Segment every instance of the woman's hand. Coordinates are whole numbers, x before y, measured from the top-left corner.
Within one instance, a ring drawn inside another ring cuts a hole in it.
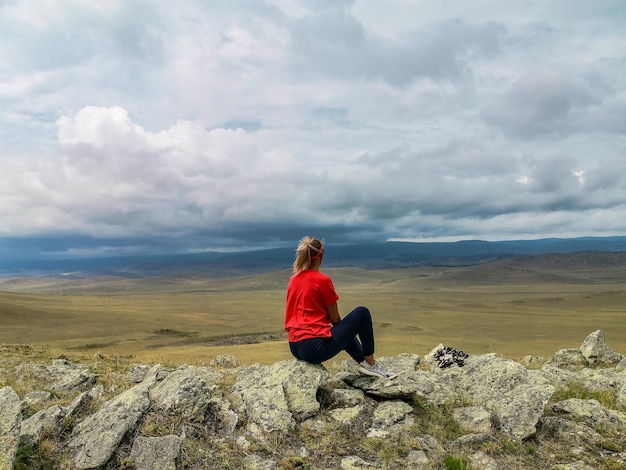
[[[327,309],[330,321],[333,325],[338,323],[341,319],[339,314],[337,301],[331,305],[327,307]]]

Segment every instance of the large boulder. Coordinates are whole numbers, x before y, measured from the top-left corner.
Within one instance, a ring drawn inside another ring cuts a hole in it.
[[[317,413],[320,407],[317,397],[318,388],[331,376],[322,365],[315,365],[293,359],[279,362],[268,366],[256,364],[243,368],[239,373],[236,382],[232,390],[231,397],[236,409],[246,416],[248,420],[260,426],[264,431],[269,432],[275,431],[286,432],[293,428],[296,421],[301,421]]]
[[[515,361],[499,358],[490,354],[481,356],[469,356],[464,367],[455,369],[462,372],[456,380],[455,389],[459,397],[470,400],[475,406],[479,404],[492,412],[495,420],[504,434],[516,440],[524,439],[535,433],[535,425],[543,413],[544,408],[555,389],[552,385],[543,384],[539,385],[531,385],[528,370]],[[447,369],[443,369],[438,375],[442,378],[446,376]],[[447,381],[448,386],[454,386]]]
[[[602,330],[597,330],[586,337],[580,348],[581,353],[590,364],[599,365],[614,365],[619,363],[624,357],[623,355],[615,352],[607,345],[604,334]]]
[[[536,433],[536,424],[543,414],[545,406],[556,389],[550,385],[521,385],[513,390],[505,394],[496,402],[492,402],[492,406],[498,421],[499,428],[502,433],[516,440],[522,440],[528,438]]]
[[[491,354],[477,356],[470,356],[466,361],[466,365],[462,368],[453,369],[459,372],[458,379],[451,376],[448,371],[452,369],[441,369],[437,375],[440,381],[455,389],[458,395],[483,406],[502,402],[502,396],[515,390],[521,385],[526,385],[528,381],[528,370],[515,361],[501,358]]]
[[[12,388],[7,386],[0,389],[0,470],[13,470],[14,461],[20,438],[21,416],[21,401],[19,397]]]

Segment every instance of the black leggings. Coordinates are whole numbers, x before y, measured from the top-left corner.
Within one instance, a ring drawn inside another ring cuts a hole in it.
[[[329,360],[344,349],[356,362],[362,362],[365,356],[374,354],[374,339],[371,312],[365,307],[361,306],[356,308],[331,328],[331,337],[310,338],[297,342],[289,342],[290,349],[294,357],[310,363],[317,364]],[[357,334],[361,342],[356,338]]]

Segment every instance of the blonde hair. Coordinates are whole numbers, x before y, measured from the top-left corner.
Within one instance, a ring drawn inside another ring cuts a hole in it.
[[[296,273],[312,268],[312,261],[323,255],[323,248],[322,241],[316,238],[305,236],[300,242],[297,248],[295,260],[293,264],[293,272]]]

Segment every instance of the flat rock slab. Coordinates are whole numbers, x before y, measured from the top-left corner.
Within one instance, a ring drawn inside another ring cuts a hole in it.
[[[162,437],[137,437],[134,441],[130,456],[134,470],[176,470],[180,467],[180,455],[182,440],[179,436],[170,435]]]
[[[150,406],[150,401],[148,396],[150,387],[156,382],[156,372],[157,366],[153,372],[140,384],[126,391],[103,405],[102,409],[87,418],[76,426],[68,443],[75,466],[79,470],[98,468],[104,465],[109,461],[126,434],[135,428],[140,419],[146,412]]]
[[[555,412],[572,417],[577,421],[581,421],[594,428],[601,428],[610,429],[616,431],[623,431],[626,427],[626,413],[622,413],[617,411],[606,409],[596,400],[587,400],[571,398],[566,400],[556,403],[552,407]]]

